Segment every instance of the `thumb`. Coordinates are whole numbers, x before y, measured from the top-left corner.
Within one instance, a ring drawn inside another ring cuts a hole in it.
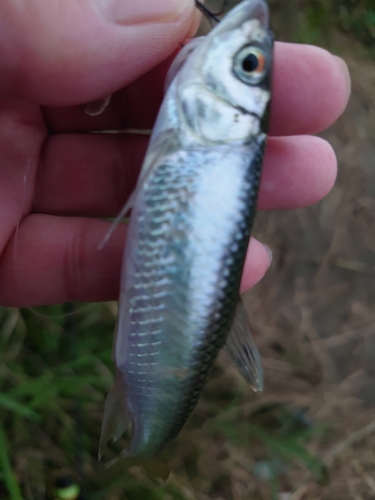
[[[2,94],[28,99],[38,104],[51,106],[72,105],[93,100],[111,93],[137,78],[162,61],[176,49],[180,41],[192,36],[197,28],[199,16],[192,0],[18,0],[2,0],[0,10],[0,90]]]

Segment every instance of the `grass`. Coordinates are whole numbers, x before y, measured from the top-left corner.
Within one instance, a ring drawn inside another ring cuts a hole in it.
[[[322,45],[326,47],[333,46],[332,38],[338,33],[342,33],[365,50],[361,52],[373,57],[375,56],[375,8],[373,0],[291,0],[284,2],[277,0],[269,0],[271,12],[271,23],[278,39],[289,41]],[[340,45],[332,47],[336,50],[340,50]]]
[[[180,437],[167,448],[160,459],[148,461],[142,465],[139,461],[124,459],[109,469],[97,462],[98,441],[105,396],[112,382],[111,348],[116,309],[115,304],[69,305],[39,308],[35,310],[0,309],[0,422],[0,464],[1,470],[0,497],[12,500],[45,498],[54,479],[67,475],[85,486],[85,497],[94,499],[119,498],[138,499],[182,499],[196,498],[199,493],[200,465],[203,449],[225,439],[233,447],[242,448],[256,476],[261,467],[269,469],[271,482],[276,483],[289,461],[301,461],[317,475],[321,474],[321,463],[307,451],[305,444],[316,430],[309,425],[300,424],[303,419],[291,414],[280,406],[263,410],[262,418],[243,419],[241,412],[244,402],[254,398],[239,379],[230,382],[227,389],[217,382],[226,376],[223,370],[216,368],[199,407]],[[121,439],[119,444],[111,445],[107,458],[112,460],[127,442]],[[261,450],[262,460],[254,463],[250,450],[254,448]],[[280,458],[284,465],[280,470]]]
[[[2,478],[8,490],[11,500],[22,500],[22,496],[18,482],[16,476],[11,467],[9,454],[8,453],[9,445],[4,428],[0,423],[0,464],[2,472]]]

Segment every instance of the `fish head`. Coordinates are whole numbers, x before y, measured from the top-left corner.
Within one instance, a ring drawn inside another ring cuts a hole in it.
[[[245,0],[235,8],[214,28],[194,51],[181,71],[180,108],[188,125],[196,135],[202,137],[204,142],[227,142],[246,139],[265,131],[265,118],[271,95],[271,81],[273,46],[273,36],[268,27],[268,8],[264,0]]]

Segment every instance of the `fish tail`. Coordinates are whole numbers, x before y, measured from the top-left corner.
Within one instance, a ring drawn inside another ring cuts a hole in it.
[[[100,460],[104,452],[104,450],[108,442],[112,438],[114,442],[119,439],[128,427],[129,422],[123,402],[122,402],[124,398],[123,385],[119,374],[117,372],[114,384],[106,399],[103,420],[101,432],[98,456]]]

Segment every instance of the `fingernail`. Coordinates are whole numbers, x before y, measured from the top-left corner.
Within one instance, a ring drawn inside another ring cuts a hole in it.
[[[269,260],[268,268],[267,269],[271,266],[273,258],[273,254],[271,250],[267,245],[263,244],[263,245],[266,250],[268,254]]]
[[[125,25],[173,21],[175,19],[187,9],[189,5],[193,8],[193,0],[132,0],[128,1],[124,0],[99,0],[99,3],[110,19],[118,23]]]
[[[339,67],[341,72],[345,78],[348,95],[349,94],[351,93],[351,79],[349,70],[347,65],[345,61],[340,57],[335,55],[334,57]]]

